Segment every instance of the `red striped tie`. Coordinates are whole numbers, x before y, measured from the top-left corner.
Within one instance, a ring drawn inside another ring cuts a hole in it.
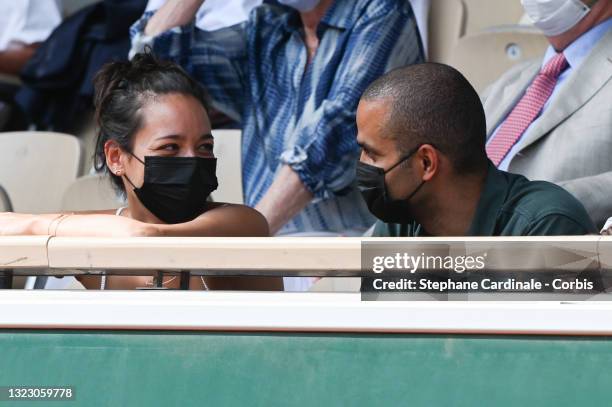
[[[546,64],[535,78],[523,96],[502,124],[491,142],[488,143],[486,147],[487,154],[497,167],[525,131],[538,116],[543,107],[553,91],[560,74],[568,65],[563,53],[559,53]]]

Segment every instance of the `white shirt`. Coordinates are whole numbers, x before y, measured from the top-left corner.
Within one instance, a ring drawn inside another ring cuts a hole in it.
[[[208,31],[212,31],[237,24],[247,20],[251,10],[262,3],[263,0],[206,0],[196,14],[196,26],[200,29]],[[149,0],[146,7],[146,11],[155,10],[161,7],[167,0]]]
[[[54,29],[61,23],[62,19],[61,8],[58,0],[2,0],[0,3],[0,52],[5,51],[11,47],[13,43],[31,44],[45,41]]]
[[[524,132],[501,162],[498,167],[501,170],[507,171],[511,161],[521,149],[522,142],[525,136],[537,123],[542,114],[550,105],[555,98],[566,79],[581,65],[595,46],[612,26],[612,18],[611,18],[592,28],[574,41],[563,51],[569,66],[559,77],[551,95],[545,104],[540,114]],[[541,66],[543,67],[557,54],[552,46],[549,46],[546,52]],[[489,138],[488,144],[494,139],[505,119],[495,130],[492,137]]]

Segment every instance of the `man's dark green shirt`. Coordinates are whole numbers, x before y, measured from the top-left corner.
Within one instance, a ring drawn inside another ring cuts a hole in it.
[[[498,170],[490,162],[484,187],[473,220],[465,236],[535,236],[558,235],[583,235],[598,232],[582,204],[567,191],[552,183],[541,181],[530,181],[523,176]],[[427,236],[426,231],[416,222],[409,224],[389,224],[378,221],[372,236],[408,237]]]

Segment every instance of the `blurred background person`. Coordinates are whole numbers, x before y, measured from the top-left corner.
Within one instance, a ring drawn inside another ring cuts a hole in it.
[[[487,154],[499,169],[524,175],[530,179],[552,181],[562,186],[580,200],[597,226],[601,227],[612,210],[612,85],[612,0],[522,0],[523,7],[535,26],[541,30],[550,44],[543,58],[516,65],[485,91],[483,101],[487,119]]]
[[[46,40],[52,31],[59,25],[62,20],[61,8],[59,0],[12,0],[0,2],[0,73],[17,75],[32,55],[40,43]]]
[[[142,14],[146,5],[146,0],[103,0],[80,9],[64,20],[38,49],[22,70],[20,74],[23,84],[15,96],[15,103],[25,120],[28,127],[38,130],[50,130],[74,134],[82,134],[84,127],[91,125],[93,110],[93,76],[106,62],[127,60],[130,47],[129,28]]]
[[[38,47],[62,21],[61,5],[59,0],[12,0],[0,2],[0,74],[12,76],[18,76],[22,69],[32,56]],[[13,111],[12,104],[13,98],[19,86],[15,79],[0,77],[0,129],[5,129]]]

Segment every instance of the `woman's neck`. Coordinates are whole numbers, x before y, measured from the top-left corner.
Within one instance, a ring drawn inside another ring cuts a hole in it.
[[[130,218],[144,223],[153,224],[164,224],[164,222],[159,219],[154,215],[146,208],[144,206],[133,193],[129,193],[127,197],[127,208],[121,214]]]

